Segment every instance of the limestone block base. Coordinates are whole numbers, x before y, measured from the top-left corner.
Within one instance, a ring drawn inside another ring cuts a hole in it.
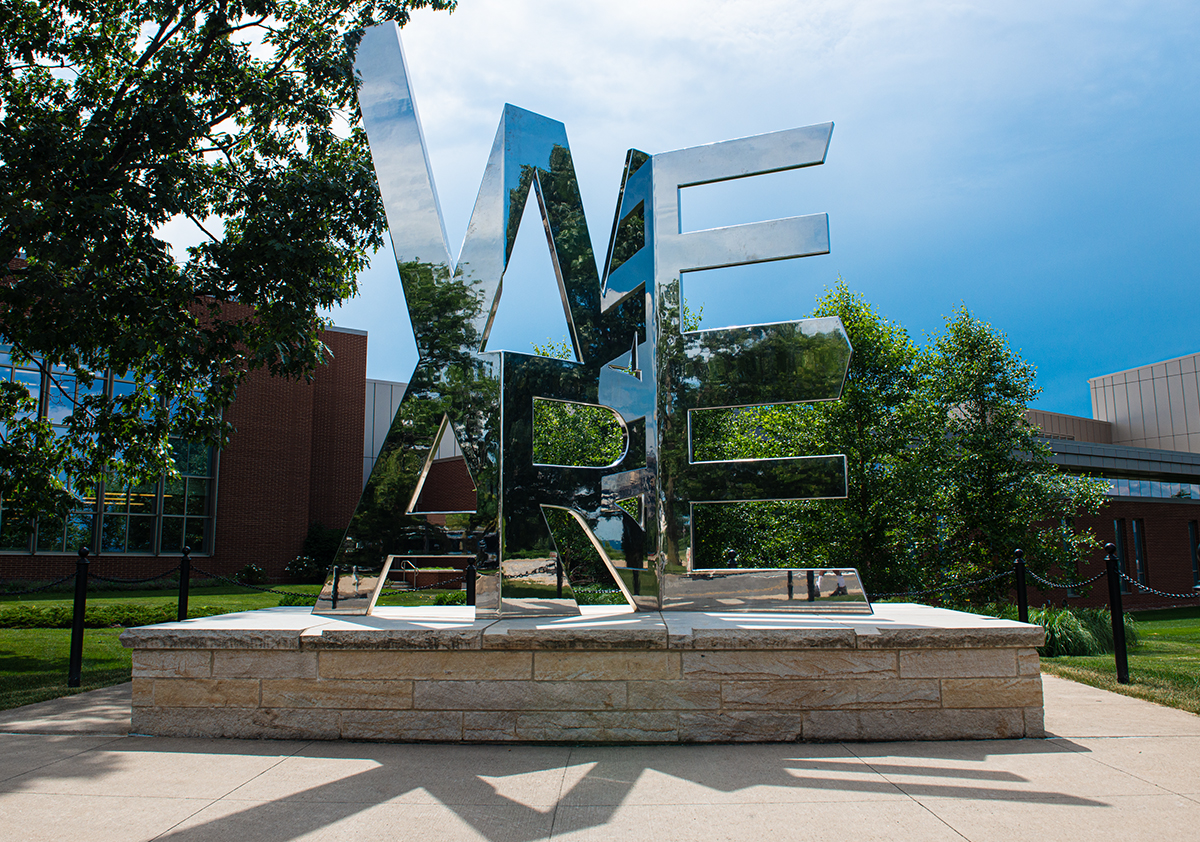
[[[163,736],[476,742],[692,742],[987,739],[1043,736],[1042,695],[1037,648],[1044,641],[1041,627],[914,605],[884,604],[871,616],[833,618],[805,615],[628,611],[608,606],[585,608],[583,617],[476,621],[471,607],[385,608],[370,617],[313,617],[306,608],[280,608],[130,629],[121,641],[133,650],[133,732]]]

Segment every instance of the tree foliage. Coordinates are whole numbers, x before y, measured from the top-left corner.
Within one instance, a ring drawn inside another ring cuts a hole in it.
[[[1081,511],[1096,513],[1103,500],[1105,483],[1060,473],[1050,462],[1050,449],[1025,418],[1025,407],[1038,395],[1034,369],[1010,348],[1004,336],[963,308],[956,311],[924,348],[918,348],[901,326],[882,317],[864,299],[840,283],[820,299],[814,316],[840,316],[854,350],[841,400],[815,404],[771,406],[716,411],[705,428],[705,458],[775,457],[841,453],[847,457],[848,493],[846,500],[743,504],[709,508],[698,523],[697,565],[716,566],[730,551],[747,566],[803,565],[860,568],[871,592],[904,591],[981,578],[1008,568],[1016,547],[1024,548],[1028,564],[1041,573],[1053,565],[1068,571],[1097,540],[1089,533],[1073,533],[1068,521]],[[1006,592],[1008,583],[1000,581],[967,594],[978,599]]]
[[[10,267],[0,290],[0,335],[18,360],[35,364],[73,409],[56,431],[38,412],[37,399],[18,383],[0,383],[0,491],[8,505],[37,513],[64,503],[64,477],[146,479],[171,470],[170,436],[222,444],[231,430],[220,416],[248,371],[261,368],[285,377],[307,377],[327,356],[317,312],[355,294],[355,276],[382,241],[385,221],[357,108],[352,60],[363,27],[391,18],[404,25],[412,8],[453,9],[453,0],[11,0],[0,11],[0,182],[6,199],[0,219],[0,261]],[[115,397],[93,387],[68,391],[59,381],[86,383],[103,371],[129,373],[137,389]],[[192,220],[206,239],[183,255],[173,254],[162,226],[183,219]]]

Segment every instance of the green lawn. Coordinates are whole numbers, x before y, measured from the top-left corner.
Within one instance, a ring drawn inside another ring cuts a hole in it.
[[[1101,688],[1200,714],[1200,607],[1155,611],[1133,612],[1143,643],[1128,653],[1130,684],[1117,684],[1113,655],[1089,656],[1064,656],[1042,659],[1042,665],[1045,672]]]
[[[130,680],[132,655],[117,642],[122,629],[104,629],[86,630],[84,641],[82,688],[68,689],[66,683],[69,655],[70,629],[0,629],[0,709],[6,709],[120,683]]]
[[[69,690],[66,685],[70,636],[70,629],[0,629],[0,709],[6,709],[129,681],[131,676],[131,653],[117,641],[122,628],[87,629],[84,636],[83,687]],[[234,586],[223,585],[212,587],[192,587],[189,593],[189,608],[218,607],[226,613],[279,606],[282,597],[277,594],[257,592]],[[177,593],[172,590],[120,590],[88,592],[88,606],[128,603],[151,605],[177,604]],[[40,607],[72,604],[73,594],[59,591],[15,597],[0,597],[0,611],[18,604]],[[417,592],[396,592],[384,594],[379,601],[379,605],[433,605],[438,595],[447,591],[428,590]],[[316,595],[319,585],[283,585],[280,590]]]

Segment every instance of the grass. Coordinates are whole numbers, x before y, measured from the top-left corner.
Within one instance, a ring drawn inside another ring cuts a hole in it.
[[[0,710],[8,709],[125,682],[131,680],[131,652],[119,644],[120,628],[89,629],[85,632],[82,685],[79,689],[66,687],[71,629],[0,629]],[[227,613],[279,606],[281,595],[251,591],[230,585],[191,587],[189,594],[189,609],[215,608]],[[130,604],[157,606],[178,604],[175,590],[121,590],[88,592],[89,607]],[[0,597],[0,611],[20,605],[41,608],[72,605],[73,593],[52,591],[18,597]],[[438,596],[449,591],[431,590],[415,592],[389,592],[381,596],[378,605],[433,606]],[[291,592],[312,594],[314,600],[320,585],[283,585],[278,588]]]
[[[1114,656],[1110,655],[1090,656],[1063,656],[1042,659],[1043,670],[1048,673],[1107,690],[1200,714],[1200,608],[1183,608],[1155,611],[1132,612],[1137,622],[1141,643],[1128,651],[1130,684],[1117,684]]]
[[[131,651],[123,648],[117,639],[122,629],[87,630],[84,639],[82,686],[77,689],[66,686],[69,654],[70,629],[0,629],[0,709],[8,709],[129,681],[131,673]]]
[[[189,607],[204,605],[220,607],[227,613],[279,606],[281,599],[280,594],[251,591],[234,585],[199,586],[189,588]],[[87,602],[89,606],[122,603],[153,605],[176,605],[178,598],[176,590],[113,590],[109,591],[88,591]],[[73,605],[73,592],[52,591],[18,597],[0,597],[0,610],[18,604],[45,607],[56,605]],[[433,605],[437,595],[446,591],[430,589],[425,591],[389,591],[382,594],[378,604],[383,605],[406,606]],[[283,591],[310,594],[314,600],[321,586],[313,585],[283,585],[271,586]]]

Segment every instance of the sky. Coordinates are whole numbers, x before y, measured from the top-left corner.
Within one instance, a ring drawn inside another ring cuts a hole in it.
[[[810,213],[829,213],[831,254],[686,278],[684,293],[706,328],[804,317],[838,276],[922,344],[962,305],[993,326],[1038,370],[1039,409],[1092,416],[1087,378],[1200,351],[1200,250],[1200,5],[1169,2],[970,2],[635,0],[462,0],[454,14],[418,10],[401,34],[452,250],[458,252],[504,103],[511,103],[565,122],[595,249],[605,253],[626,148],[658,152],[822,122],[836,124],[824,166],[683,191],[683,225],[695,229]],[[567,330],[537,218],[522,223],[489,347],[531,351],[531,343],[564,338]],[[385,248],[360,277],[360,295],[329,314],[337,325],[368,330],[368,377],[406,382],[417,358],[393,256]]]

